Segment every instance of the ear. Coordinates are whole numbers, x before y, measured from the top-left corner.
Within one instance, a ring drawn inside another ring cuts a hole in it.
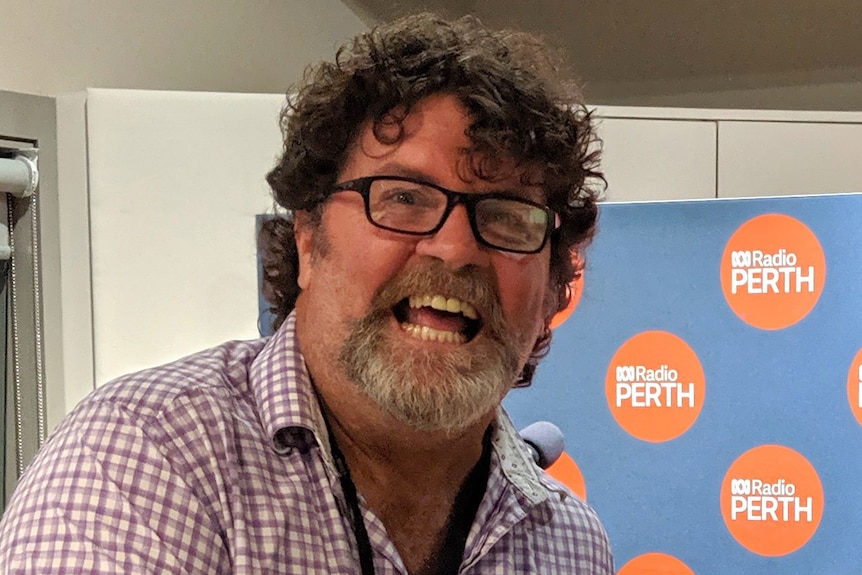
[[[297,211],[295,214],[294,227],[294,232],[297,249],[299,270],[298,271],[297,282],[300,289],[305,290],[310,285],[314,257],[315,241],[314,235],[316,231],[309,214],[303,211]]]

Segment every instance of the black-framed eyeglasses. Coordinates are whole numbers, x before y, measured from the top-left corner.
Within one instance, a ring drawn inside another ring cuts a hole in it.
[[[439,231],[456,205],[461,204],[465,206],[474,236],[480,244],[503,251],[528,254],[540,252],[544,247],[550,235],[559,225],[559,216],[547,206],[505,193],[467,193],[455,192],[417,178],[386,176],[370,176],[336,184],[333,191],[355,191],[363,196],[367,218],[373,225],[386,230],[413,235],[430,235]]]

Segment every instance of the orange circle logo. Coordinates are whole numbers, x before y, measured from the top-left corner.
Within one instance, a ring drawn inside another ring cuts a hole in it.
[[[634,336],[624,343],[616,352],[608,368],[606,379],[606,396],[611,413],[619,425],[630,434],[639,439],[652,442],[663,442],[677,437],[690,428],[697,418],[703,405],[705,393],[705,377],[697,355],[681,338],[665,331],[647,331]]]
[[[675,557],[661,553],[647,553],[634,558],[625,564],[616,575],[695,575],[693,571],[684,563]]]
[[[823,489],[817,472],[808,460],[792,449],[778,445],[762,445],[745,452],[730,466],[722,484],[720,498],[721,511],[726,525],[732,536],[746,549],[763,556],[780,556],[793,552],[805,545],[818,529],[824,506]]]
[[[791,326],[805,317],[813,308],[821,295],[825,281],[826,265],[824,253],[817,238],[810,229],[797,219],[781,214],[766,214],[749,219],[735,231],[726,245],[720,264],[720,282],[726,300],[736,315],[745,322],[760,329],[775,330]]]
[[[549,475],[566,486],[582,499],[586,501],[586,487],[584,478],[579,468],[574,460],[564,451],[560,456],[546,471]]]
[[[550,329],[555,329],[560,325],[567,320],[577,306],[579,302],[583,288],[583,283],[585,270],[581,270],[581,275],[568,284],[568,288],[570,293],[570,301],[566,308],[556,313],[552,318],[550,324]],[[572,262],[576,270],[580,264],[580,259],[577,251],[572,257]]]
[[[852,412],[856,418],[860,425],[862,425],[862,349],[860,349],[852,363],[848,375],[847,388],[848,398]]]

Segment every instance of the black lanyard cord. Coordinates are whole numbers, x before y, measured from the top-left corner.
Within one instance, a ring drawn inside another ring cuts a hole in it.
[[[444,548],[451,552],[444,555],[443,562],[440,566],[441,573],[457,574],[463,555],[469,529],[485,490],[490,466],[490,427],[483,440],[483,453],[478,463],[468,475],[465,482],[456,498],[454,507],[447,531]],[[352,479],[344,457],[329,428],[329,440],[334,461],[340,476],[340,481],[349,511],[351,524],[357,544],[362,575],[375,575],[373,560],[373,550],[360,508],[356,486]]]
[[[330,443],[334,459],[340,475],[340,481],[349,511],[351,523],[358,549],[362,575],[374,575],[375,571],[373,563],[373,551],[360,507],[356,487],[352,479],[344,457],[330,431]]]

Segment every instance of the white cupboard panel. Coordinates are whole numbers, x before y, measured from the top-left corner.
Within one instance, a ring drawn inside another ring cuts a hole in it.
[[[600,121],[599,134],[604,143],[602,165],[608,182],[607,201],[648,201],[715,198],[716,124],[711,121],[693,121],[605,118]]]
[[[740,122],[719,122],[719,197],[727,198],[818,194],[850,192],[862,192],[862,124],[858,123]]]
[[[270,210],[272,204],[264,177],[281,149],[278,115],[284,96],[270,95],[94,90],[88,94],[88,126],[94,354],[96,384],[130,371],[155,365],[230,339],[256,337],[258,312],[255,243],[255,215]]]

